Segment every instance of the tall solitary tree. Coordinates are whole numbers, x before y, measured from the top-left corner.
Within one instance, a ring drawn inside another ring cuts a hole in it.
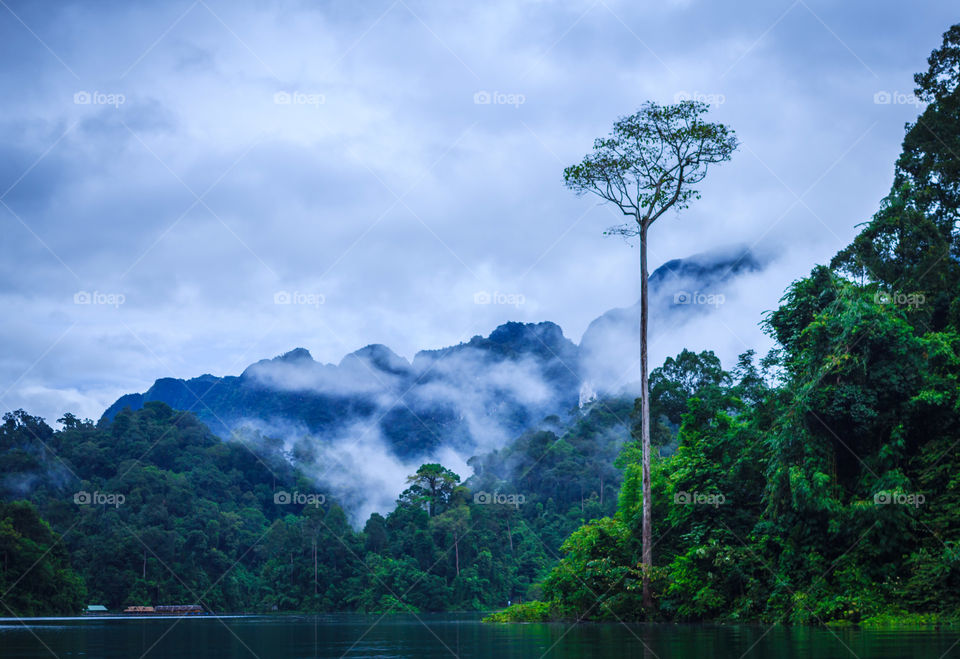
[[[579,163],[564,169],[564,184],[579,196],[590,192],[616,205],[629,220],[624,224],[610,228],[607,233],[630,238],[639,238],[641,294],[640,336],[642,483],[643,496],[642,531],[643,603],[646,608],[652,606],[649,577],[652,564],[652,540],[650,462],[650,410],[647,351],[648,297],[647,239],[650,226],[669,209],[682,210],[701,195],[694,187],[703,180],[710,165],[729,160],[738,145],[734,132],[722,124],[707,122],[703,117],[709,109],[706,103],[685,101],[675,105],[644,104],[639,111],[616,121],[609,136],[597,139],[592,152]]]

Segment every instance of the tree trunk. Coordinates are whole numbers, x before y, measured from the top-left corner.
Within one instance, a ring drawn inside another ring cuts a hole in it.
[[[642,601],[645,609],[652,609],[653,603],[650,587],[650,572],[653,560],[651,483],[650,408],[648,378],[648,356],[647,352],[648,310],[647,225],[643,223],[640,234],[641,306],[640,331],[641,361],[641,435],[642,457],[642,553],[641,566],[643,571],[642,584]]]
[[[459,559],[459,552],[458,543],[459,537],[455,532],[455,545],[456,567],[456,573],[458,577],[460,576]]]

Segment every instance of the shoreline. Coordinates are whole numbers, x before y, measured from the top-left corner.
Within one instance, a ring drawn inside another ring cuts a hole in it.
[[[561,616],[553,616],[545,607],[532,610],[518,610],[502,609],[486,615],[481,619],[484,624],[600,624],[608,622],[617,624],[715,625],[732,627],[740,625],[751,626],[755,625],[802,628],[891,630],[928,629],[955,628],[960,626],[960,619],[955,615],[924,613],[890,612],[866,617],[856,621],[843,619],[824,621],[813,623],[793,623],[760,619],[750,620],[713,619],[695,620],[587,620]]]
[[[560,617],[545,619],[503,619],[501,611],[435,612],[429,616],[462,616],[466,614],[475,614],[477,623],[507,625],[554,624],[601,625],[608,624],[688,626],[753,627],[757,626],[791,628],[849,629],[855,630],[892,631],[955,629],[960,627],[960,619],[931,614],[884,614],[867,618],[856,622],[839,620],[811,624],[801,623],[772,622],[761,620],[725,620],[721,619],[677,621],[663,620],[580,620]],[[305,612],[231,613],[222,615],[213,613],[189,615],[147,615],[123,614],[20,617],[0,617],[0,625],[12,623],[71,622],[78,621],[219,619],[236,619],[253,618],[276,619],[310,616],[383,616],[379,613],[369,612],[338,611],[317,613]],[[396,612],[396,616],[408,615],[403,612]]]

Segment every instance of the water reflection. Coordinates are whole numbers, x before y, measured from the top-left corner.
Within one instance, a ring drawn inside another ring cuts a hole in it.
[[[473,615],[365,616],[345,615],[159,619],[134,618],[32,619],[21,623],[13,619],[0,619],[0,657],[78,656],[105,657],[228,657],[289,658],[366,657],[389,658],[480,657],[498,659],[549,657],[559,659],[581,659],[589,657],[661,659],[686,658],[744,659],[758,657],[837,659],[841,658],[940,659],[960,638],[956,631],[932,630],[898,631],[838,630],[810,627],[687,625],[554,624],[484,625]]]

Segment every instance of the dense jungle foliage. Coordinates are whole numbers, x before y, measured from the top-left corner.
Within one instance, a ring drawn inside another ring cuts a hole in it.
[[[66,415],[60,431],[21,411],[6,414],[0,429],[0,490],[5,500],[29,500],[0,506],[0,583],[11,590],[2,601],[16,615],[77,612],[87,603],[104,604],[113,611],[131,605],[198,602],[212,611],[361,611],[490,609],[524,598],[555,562],[564,539],[587,519],[613,513],[622,473],[612,465],[629,431],[621,421],[629,417],[632,401],[612,399],[578,412],[566,429],[553,417],[502,451],[475,459],[478,473],[467,489],[454,473],[437,464],[421,466],[389,515],[372,514],[360,531],[352,527],[344,510],[293,464],[295,460],[278,440],[242,434],[222,442],[190,413],[176,412],[163,403],[147,403],[142,410],[121,412],[112,423],[95,424]]]

